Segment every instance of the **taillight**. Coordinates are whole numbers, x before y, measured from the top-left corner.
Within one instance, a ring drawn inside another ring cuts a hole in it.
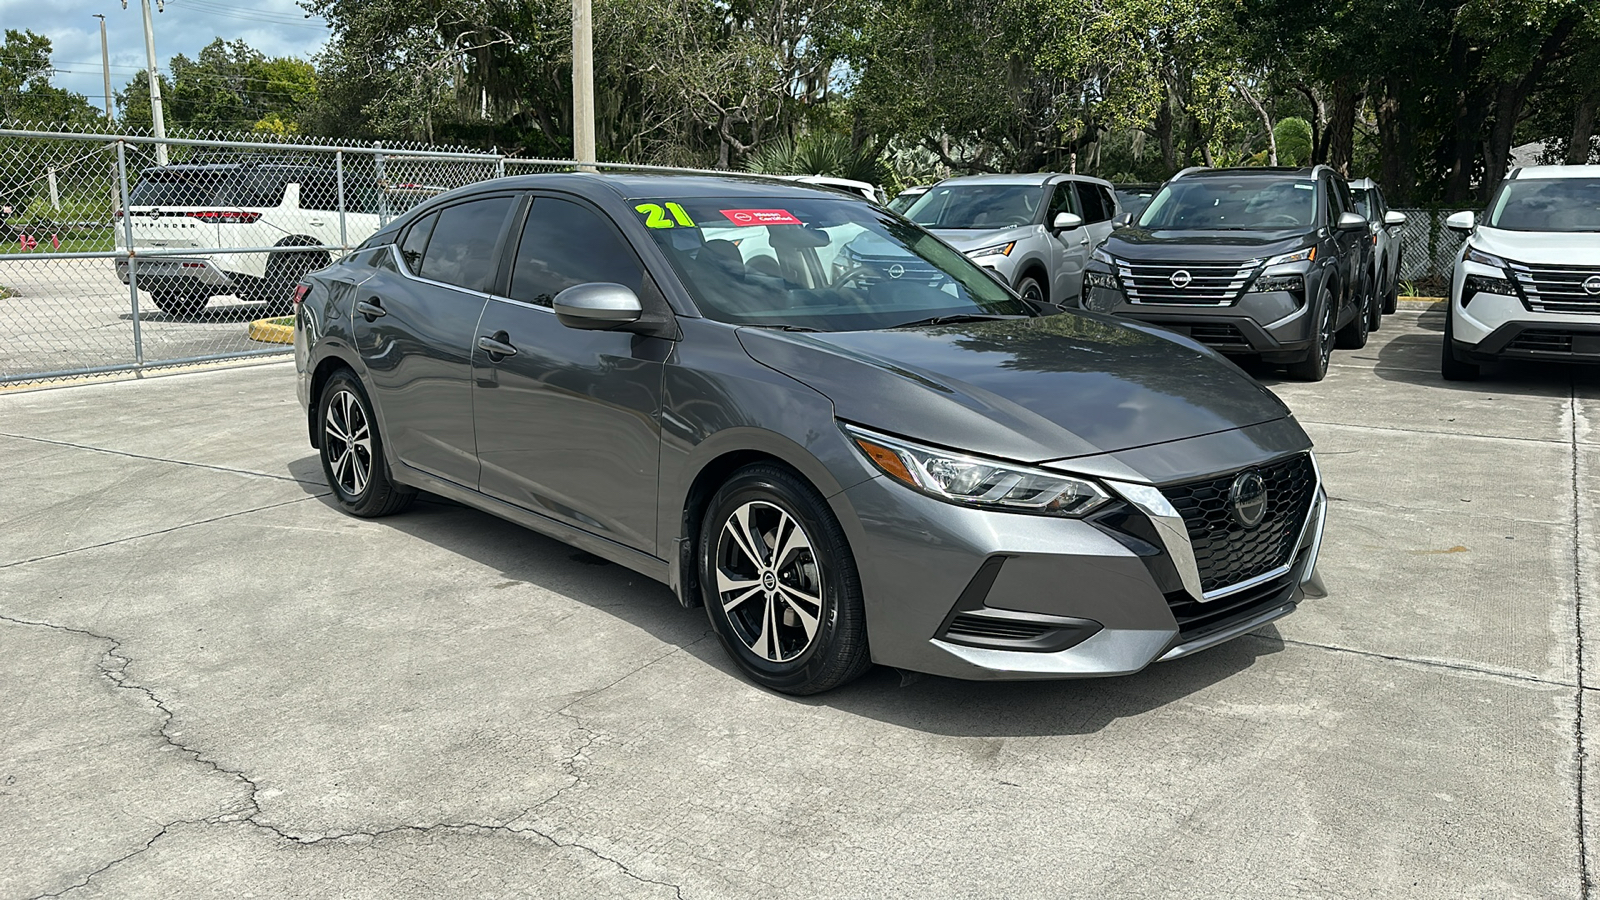
[[[199,211],[188,213],[188,216],[199,220],[221,224],[250,224],[259,220],[261,213],[240,211]]]
[[[310,291],[310,286],[301,282],[301,284],[296,285],[292,299],[292,303],[297,306],[301,304]]]

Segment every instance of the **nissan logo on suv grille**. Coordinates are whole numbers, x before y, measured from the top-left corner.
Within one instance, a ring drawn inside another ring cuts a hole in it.
[[[1267,489],[1265,481],[1258,471],[1248,470],[1238,474],[1231,487],[1229,497],[1232,516],[1236,523],[1245,528],[1253,528],[1260,525],[1265,516],[1268,503]]]
[[[1582,283],[1582,287],[1585,292],[1590,295],[1600,295],[1600,275],[1596,275],[1588,278]]]
[[[1173,287],[1180,289],[1187,287],[1192,282],[1192,275],[1186,270],[1181,269],[1172,273],[1169,280]]]

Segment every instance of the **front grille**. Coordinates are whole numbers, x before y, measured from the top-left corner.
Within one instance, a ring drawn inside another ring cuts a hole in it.
[[[1229,497],[1236,473],[1161,489],[1183,518],[1192,544],[1201,580],[1202,591],[1207,593],[1258,577],[1290,561],[1315,495],[1316,475],[1310,456],[1305,454],[1257,468],[1267,487],[1267,509],[1259,525],[1247,529],[1234,521]]]
[[[1237,263],[1148,263],[1117,260],[1118,275],[1129,302],[1135,304],[1225,306],[1237,301],[1256,267],[1256,261]]]
[[[1530,329],[1522,332],[1506,345],[1505,349],[1526,352],[1561,354],[1570,354],[1573,350],[1573,333],[1550,329]]]
[[[1195,340],[1206,345],[1223,349],[1250,349],[1250,344],[1244,335],[1235,325],[1227,323],[1217,324],[1192,324],[1188,326],[1190,335]]]
[[[1168,594],[1167,601],[1179,628],[1179,642],[1188,642],[1216,632],[1288,601],[1299,572],[1293,571],[1258,586],[1209,602],[1202,602],[1181,591]]]
[[[948,637],[1022,641],[1035,639],[1052,629],[1051,625],[1045,623],[1011,620],[964,614],[955,617],[945,631]]]
[[[1600,314],[1600,290],[1590,294],[1583,286],[1592,279],[1600,278],[1600,268],[1527,264],[1510,262],[1510,268],[1525,297],[1529,309],[1538,312],[1581,313]]]

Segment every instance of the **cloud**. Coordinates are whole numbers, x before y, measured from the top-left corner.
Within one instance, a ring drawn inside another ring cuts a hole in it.
[[[58,71],[53,81],[57,86],[86,95],[97,108],[104,107],[99,27],[92,14],[106,15],[112,91],[118,91],[147,65],[139,0],[130,0],[126,11],[118,0],[0,0],[0,18],[6,29],[31,30],[49,37],[53,44],[52,60]],[[159,70],[167,72],[171,57],[180,54],[193,58],[204,46],[219,37],[229,40],[241,39],[268,56],[290,56],[309,59],[324,46],[329,36],[325,20],[304,18],[305,12],[292,0],[253,0],[247,5],[228,0],[165,0],[165,13],[151,8]]]

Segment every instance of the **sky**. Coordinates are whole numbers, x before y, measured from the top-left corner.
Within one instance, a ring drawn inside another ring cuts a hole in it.
[[[147,66],[140,0],[130,0],[125,11],[120,0],[0,0],[0,29],[30,30],[47,36],[52,42],[52,61],[57,70],[52,82],[58,86],[87,96],[96,109],[104,107],[99,25],[93,14],[105,14],[113,94]],[[156,12],[155,0],[151,0],[158,70],[170,74],[169,59],[179,53],[194,59],[200,49],[219,36],[228,40],[242,39],[267,56],[292,56],[308,59],[323,47],[329,34],[324,19],[305,18],[305,11],[292,0],[164,0],[165,12]]]

